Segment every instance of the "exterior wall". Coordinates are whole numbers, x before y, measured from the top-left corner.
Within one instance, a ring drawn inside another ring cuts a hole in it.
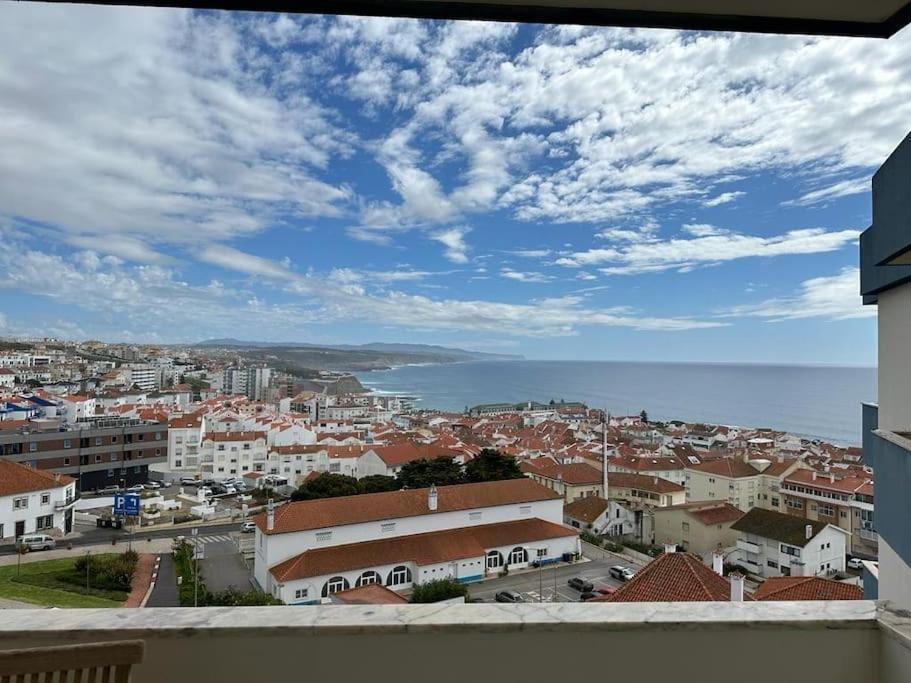
[[[739,532],[730,529],[732,522],[715,525],[705,525],[681,509],[669,510],[659,508],[654,511],[655,545],[674,544],[679,544],[687,551],[701,555],[708,553],[719,547],[726,548],[733,546],[739,537]]]
[[[385,462],[372,450],[368,450],[359,457],[357,465],[358,478],[375,475],[382,475],[393,476],[394,473],[387,466]]]
[[[710,500],[727,501],[745,512],[757,505],[760,500],[761,487],[759,481],[759,476],[734,478],[687,469],[687,501],[706,501]]]
[[[65,533],[67,517],[72,523],[72,506],[65,507],[75,499],[75,482],[65,486],[52,487],[45,489],[0,497],[0,540],[14,539],[16,535],[16,522],[24,522],[23,535],[38,532],[53,535],[61,535]],[[52,525],[38,529],[38,518],[52,517]],[[27,506],[14,508],[14,500],[27,499]],[[42,503],[42,496],[47,496],[47,503]]]
[[[845,571],[846,542],[847,534],[830,526],[819,533],[804,546],[800,548],[800,558],[782,551],[783,544],[777,540],[758,537],[750,534],[741,534],[740,541],[757,544],[759,550],[755,553],[740,543],[734,557],[736,562],[743,565],[752,572],[764,577],[789,575],[796,576],[824,576],[830,571]],[[769,561],[775,563],[775,567],[769,566]]]
[[[879,408],[878,421],[879,429],[894,431],[911,431],[911,283],[879,294],[878,303],[878,397]]]
[[[609,480],[609,498],[641,503],[641,504],[653,507],[663,507],[682,504],[686,502],[686,491],[678,491],[670,493],[661,493],[611,485]]]
[[[174,471],[199,472],[199,455],[201,428],[195,427],[191,428],[168,428],[168,463],[169,469]]]
[[[87,491],[112,485],[141,483],[147,481],[148,466],[167,462],[167,424],[152,423],[105,427],[88,426],[63,432],[55,431],[27,433],[13,432],[0,435],[0,457],[7,457],[35,468],[69,475],[77,479],[78,491]]]
[[[371,540],[380,537],[393,537],[529,518],[539,518],[562,525],[562,500],[557,499],[466,510],[436,513],[395,519],[396,527],[394,532],[381,533],[380,524],[394,520],[383,520],[282,534],[264,534],[257,528],[255,541],[254,576],[259,585],[271,591],[271,586],[267,586],[267,570],[276,564],[314,547],[325,547]],[[328,541],[317,541],[317,532],[331,531],[332,535]],[[472,519],[471,513],[481,513],[479,519]],[[524,514],[522,508],[529,508]]]
[[[486,552],[499,551],[507,563],[511,552],[519,546],[526,550],[527,561],[507,565],[511,570],[528,568],[538,556],[537,550],[542,550],[544,559],[560,558],[565,553],[574,553],[578,551],[578,537],[565,537],[502,547],[486,548],[484,556],[466,558],[421,566],[409,561],[399,563],[360,568],[335,574],[307,578],[282,584],[273,581],[271,593],[288,604],[318,601],[323,597],[322,593],[328,581],[337,576],[344,577],[350,587],[355,587],[359,578],[368,572],[376,572],[381,576],[383,585],[398,591],[410,589],[413,585],[435,580],[451,578],[465,582],[479,580],[488,575],[496,575],[502,572],[501,567],[488,570],[486,566]],[[389,584],[388,580],[393,569],[405,565],[411,573],[412,581],[396,585]],[[296,598],[297,590],[307,589],[307,597]]]
[[[200,468],[203,472],[212,474],[215,479],[223,479],[233,476],[241,476],[246,472],[265,471],[267,462],[267,451],[265,438],[246,441],[203,441],[200,450]]]

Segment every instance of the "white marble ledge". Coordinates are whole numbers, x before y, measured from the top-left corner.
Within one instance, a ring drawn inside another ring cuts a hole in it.
[[[883,439],[905,450],[911,451],[911,440],[893,431],[881,429],[877,429],[873,431],[873,433]]]
[[[885,635],[894,639],[907,649],[911,651],[911,611],[892,607],[888,602],[879,602],[879,624],[880,628]]]
[[[881,611],[873,601],[831,601],[827,602],[786,602],[732,603],[727,602],[588,604],[581,603],[428,605],[249,607],[41,610],[3,610],[0,622],[0,641],[8,642],[17,638],[70,635],[81,638],[142,637],[146,635],[161,637],[197,635],[266,635],[270,631],[284,635],[325,635],[436,632],[595,631],[666,630],[695,631],[728,630],[732,628],[780,630],[851,629],[876,629]]]

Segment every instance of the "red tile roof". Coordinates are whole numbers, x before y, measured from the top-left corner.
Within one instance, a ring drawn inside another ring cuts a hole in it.
[[[0,496],[6,496],[64,486],[73,483],[74,479],[65,475],[56,475],[50,471],[39,470],[8,460],[0,460]]]
[[[760,471],[739,458],[724,458],[720,459],[707,461],[699,464],[688,465],[687,469],[730,478],[742,478],[760,475]]]
[[[681,485],[659,477],[644,475],[619,472],[609,472],[608,488],[627,488],[636,489],[660,493],[671,493],[684,491],[685,487]]]
[[[638,571],[634,577],[610,595],[592,600],[606,602],[729,601],[731,588],[728,580],[718,575],[703,563],[699,557],[690,553],[674,552],[661,555]],[[744,596],[744,600],[751,600],[750,596]]]
[[[206,434],[203,440],[217,442],[231,442],[252,441],[260,439],[264,440],[268,437],[266,432],[250,431],[240,431],[236,432],[211,432]]]
[[[825,600],[858,600],[863,599],[863,590],[857,585],[819,577],[795,577],[775,577],[767,579],[753,594],[754,599],[768,601],[802,601]]]
[[[564,483],[572,485],[601,484],[602,478],[602,472],[588,464],[582,463],[558,464],[547,458],[546,462],[538,464],[533,460],[522,463],[526,466],[523,471],[556,481],[561,475]]]
[[[668,510],[684,510],[690,516],[706,526],[735,522],[745,514],[743,511],[727,502],[711,501],[694,501],[678,505],[661,508],[658,514]]]
[[[260,530],[268,534],[285,533],[379,520],[433,514],[428,507],[428,489],[424,488],[295,502],[282,506],[275,511],[274,530],[266,531],[265,514],[258,515],[255,520]],[[438,502],[437,513],[537,501],[561,499],[561,495],[546,488],[527,478],[509,480],[445,486],[438,487]]]
[[[382,585],[376,584],[371,584],[333,593],[332,597],[334,602],[341,602],[345,604],[397,604],[408,603],[407,599]]]
[[[485,556],[487,550],[498,547],[516,545],[553,538],[576,536],[578,532],[568,527],[536,518],[501,523],[459,528],[320,548],[313,548],[271,567],[269,572],[280,582],[398,563],[413,562],[419,566]]]
[[[565,516],[590,524],[594,522],[608,507],[608,501],[603,498],[596,496],[590,496],[577,499],[571,503],[564,505],[563,511]]]

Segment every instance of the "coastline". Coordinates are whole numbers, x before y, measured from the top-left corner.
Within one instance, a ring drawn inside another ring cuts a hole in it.
[[[536,401],[546,403],[551,399],[581,400],[592,407],[609,409],[615,415],[637,413],[644,408],[655,420],[775,429],[806,439],[819,439],[836,445],[861,445],[860,404],[876,394],[876,368],[862,366],[714,363],[623,361],[493,361],[484,359],[446,363],[413,364],[363,374],[363,386],[378,394],[414,396],[422,409],[462,412],[465,407],[485,403]]]

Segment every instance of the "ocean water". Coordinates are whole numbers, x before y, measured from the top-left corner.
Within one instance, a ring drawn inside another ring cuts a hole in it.
[[[409,366],[357,374],[364,386],[376,391],[411,395],[419,398],[418,407],[457,411],[481,403],[561,400],[582,401],[592,407],[606,408],[613,414],[636,414],[645,409],[651,419],[666,420],[672,419],[754,427],[767,427],[847,445],[861,444],[861,401],[876,401],[876,369],[854,367],[679,363],[567,361],[480,361],[440,365]]]

